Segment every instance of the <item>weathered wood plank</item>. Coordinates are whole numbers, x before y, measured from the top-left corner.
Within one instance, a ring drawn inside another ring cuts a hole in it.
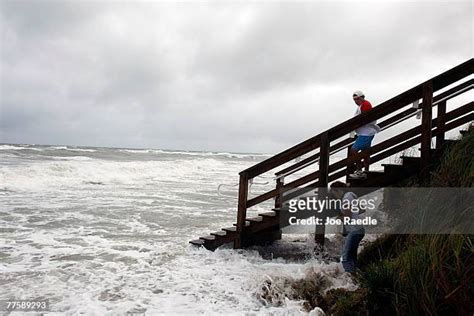
[[[433,84],[431,81],[424,84],[423,89],[422,119],[421,126],[421,171],[424,176],[428,176],[428,169],[430,162],[431,147],[432,129],[432,111],[433,89]]]
[[[446,101],[443,101],[438,104],[437,111],[437,125],[438,134],[436,138],[436,149],[440,150],[445,141],[445,131],[444,131],[446,120]]]
[[[234,248],[241,248],[241,241],[243,229],[245,225],[246,213],[247,209],[248,189],[248,176],[245,172],[240,174],[239,185],[238,207],[237,222],[237,231],[236,231],[238,235],[236,241],[235,239]]]

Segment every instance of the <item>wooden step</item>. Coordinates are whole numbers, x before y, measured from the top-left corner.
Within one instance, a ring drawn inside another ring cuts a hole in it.
[[[196,246],[203,246],[205,242],[204,240],[200,239],[195,239],[197,240],[192,240],[188,243],[190,243]]]
[[[408,160],[401,164],[402,165],[396,164],[383,164],[385,173],[387,174],[387,176],[392,178],[391,182],[392,181],[397,180],[401,180],[403,178],[407,178],[418,173],[420,169],[420,163],[412,162]]]
[[[216,240],[216,236],[212,235],[208,235],[208,236],[199,237],[199,239],[201,239],[205,241],[212,241]]]
[[[437,151],[435,148],[431,148],[430,151],[431,155],[435,155]],[[421,152],[421,148],[418,148],[418,151]]]
[[[225,241],[221,240],[219,237],[210,235],[209,236],[205,236],[198,238],[201,239],[203,242],[202,246],[209,250],[214,250],[225,243]]]
[[[367,174],[367,178],[365,179],[354,179],[350,178],[347,180],[351,187],[358,187],[373,188],[386,186],[390,181],[390,177],[384,172],[376,171],[369,171]]]
[[[264,217],[274,217],[276,216],[276,212],[272,211],[268,212],[260,213],[257,215]]]
[[[236,239],[237,235],[236,233],[224,231],[225,230],[221,230],[221,231],[211,233],[211,235],[212,235],[216,237],[214,241],[213,247],[218,247],[222,245],[227,243],[232,242]]]
[[[249,225],[251,224],[248,220],[247,218],[245,224],[246,228],[247,226],[251,226]],[[237,226],[237,223],[233,223],[233,226]]]
[[[449,147],[455,144],[459,140],[447,139],[444,142],[444,143],[440,150],[433,148],[430,149],[430,153],[431,157],[439,157],[447,147]],[[419,149],[417,150],[421,152],[421,148],[417,148]]]
[[[402,161],[403,165],[411,164],[415,164],[420,165],[421,163],[421,159],[420,157],[408,156],[401,156]]]
[[[384,172],[382,171],[370,171],[368,172],[364,172],[367,174],[367,178],[363,179],[358,179],[350,178],[349,176],[349,180],[354,181],[363,181],[367,180],[371,178],[377,178],[384,175]]]
[[[382,164],[386,173],[399,172],[406,169],[407,167],[406,165],[400,164]]]
[[[263,217],[259,216],[255,217],[245,219],[251,223],[255,223],[253,222],[257,223],[263,221]]]
[[[222,230],[228,233],[236,233],[236,227],[234,226],[232,227],[222,228]]]
[[[443,151],[448,147],[450,147],[458,142],[458,140],[454,139],[445,139],[442,148],[441,146],[441,151]]]
[[[384,163],[380,165],[384,166],[383,167],[385,172],[386,170],[387,172],[387,169],[397,168],[395,167],[399,166],[397,167],[401,167],[404,165],[400,164]]]
[[[211,231],[210,235],[221,237],[223,237],[227,235],[227,232],[220,230],[222,231],[212,232]]]
[[[244,232],[248,235],[255,233],[257,233],[270,228],[273,227],[278,226],[280,223],[280,217],[278,216],[272,215],[274,216],[269,215],[271,216],[263,216],[263,220],[260,222],[254,222],[250,227],[246,227]]]

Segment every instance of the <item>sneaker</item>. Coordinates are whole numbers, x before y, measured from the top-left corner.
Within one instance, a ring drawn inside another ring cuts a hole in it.
[[[365,173],[361,170],[356,170],[354,173],[349,175],[350,178],[355,179],[365,179],[367,178],[367,174]]]

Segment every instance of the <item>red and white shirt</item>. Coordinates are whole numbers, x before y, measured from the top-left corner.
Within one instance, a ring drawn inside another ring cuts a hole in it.
[[[356,134],[362,136],[372,136],[379,132],[380,132],[380,127],[376,124],[376,120],[365,125],[360,127],[355,130]],[[354,116],[356,116],[362,113],[364,113],[371,110],[372,106],[370,102],[366,100],[364,100],[358,107]]]

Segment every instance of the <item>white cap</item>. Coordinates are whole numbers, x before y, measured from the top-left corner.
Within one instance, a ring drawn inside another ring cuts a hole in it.
[[[359,90],[356,90],[355,92],[354,90],[353,97],[363,97],[365,96],[363,92]]]

